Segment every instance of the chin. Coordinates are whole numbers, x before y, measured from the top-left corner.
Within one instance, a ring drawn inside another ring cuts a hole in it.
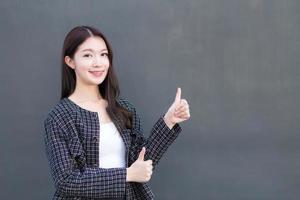
[[[101,85],[99,84],[103,83],[104,80],[100,79],[102,80],[94,81],[94,84]]]

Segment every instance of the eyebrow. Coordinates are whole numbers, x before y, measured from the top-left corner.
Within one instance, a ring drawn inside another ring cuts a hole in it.
[[[91,49],[85,49],[80,51],[83,51],[81,52],[88,51],[92,51],[93,52],[95,50]],[[104,49],[100,50],[100,52],[107,51],[109,51],[107,49]]]

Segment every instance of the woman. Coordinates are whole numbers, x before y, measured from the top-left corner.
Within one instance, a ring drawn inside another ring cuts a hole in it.
[[[60,101],[52,108],[44,122],[45,130],[45,144],[47,157],[50,165],[51,174],[55,184],[56,190],[53,199],[153,199],[154,196],[147,183],[151,179],[152,172],[160,159],[169,146],[173,142],[180,132],[181,128],[178,123],[190,119],[189,107],[187,101],[181,98],[181,90],[178,88],[175,100],[166,113],[159,118],[153,127],[149,139],[144,138],[140,119],[134,106],[125,99],[119,96],[119,88],[117,79],[113,66],[113,56],[111,48],[104,35],[98,30],[92,27],[80,26],[71,30],[67,35],[64,42],[62,56],[62,92]]]

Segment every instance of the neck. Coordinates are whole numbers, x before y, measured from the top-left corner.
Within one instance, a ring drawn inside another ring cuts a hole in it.
[[[100,93],[98,87],[98,85],[88,85],[80,84],[78,81],[78,85],[77,83],[74,92],[70,95],[74,98],[81,102],[82,101],[98,101],[103,99],[103,98]]]

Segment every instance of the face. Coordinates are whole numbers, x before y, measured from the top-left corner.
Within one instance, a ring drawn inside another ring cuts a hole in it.
[[[65,61],[68,66],[75,70],[76,78],[76,84],[80,83],[81,84],[94,85],[98,85],[102,83],[106,76],[108,72],[109,67],[109,63],[108,52],[107,47],[103,39],[100,37],[94,36],[96,37],[90,37],[83,42],[78,48],[73,57],[73,59],[68,56],[65,57]]]

